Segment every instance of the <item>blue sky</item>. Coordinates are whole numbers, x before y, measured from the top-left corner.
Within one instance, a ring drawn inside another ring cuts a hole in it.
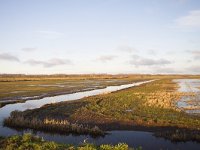
[[[0,73],[48,74],[61,73],[71,74],[72,73],[110,73],[114,74],[121,73],[175,73],[200,74],[200,0],[58,0],[0,0]]]

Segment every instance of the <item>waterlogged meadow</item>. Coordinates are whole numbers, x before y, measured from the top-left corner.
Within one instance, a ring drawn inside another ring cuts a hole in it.
[[[2,107],[8,104],[16,103],[19,102],[23,102],[26,100],[34,99],[38,99],[50,96],[60,95],[78,92],[83,91],[89,91],[91,90],[104,88],[108,86],[119,85],[126,84],[139,81],[142,81],[154,78],[153,76],[137,75],[139,76],[123,75],[115,75],[117,76],[109,75],[57,75],[45,76],[47,75],[35,76],[27,76],[23,75],[19,76],[15,75],[6,76],[0,75],[0,107]]]
[[[76,124],[80,133],[89,134],[104,133],[100,131],[121,129],[120,130],[126,129],[133,130],[135,129],[157,131],[164,131],[160,133],[157,132],[157,136],[166,135],[163,137],[173,140],[174,132],[184,132],[184,136],[177,136],[176,140],[191,140],[200,141],[199,135],[200,133],[200,118],[197,116],[193,116],[186,113],[177,108],[176,104],[180,97],[184,95],[183,93],[177,92],[178,85],[170,79],[161,79],[150,83],[112,93],[88,97],[75,101],[64,102],[46,105],[40,108],[32,110],[27,110],[23,112],[13,112],[10,117],[4,121],[5,126],[37,129],[46,130],[50,131],[50,127],[53,132],[58,131],[69,133],[78,132],[69,126]],[[66,130],[63,129],[62,124],[46,124],[45,120],[50,117],[51,119],[69,123],[71,125],[66,125]],[[42,122],[37,124],[31,122]],[[22,120],[18,121],[21,116]],[[167,132],[169,131],[175,131],[173,132]],[[165,133],[171,133],[171,135]],[[188,134],[193,133],[195,134]]]
[[[41,103],[47,105],[37,105],[31,109],[27,109],[22,108],[27,104],[16,104],[22,111],[16,110],[7,115],[8,117],[2,120],[4,127],[1,127],[2,130],[6,129],[5,133],[9,133],[12,128],[14,132],[16,128],[18,134],[27,129],[36,135],[44,136],[46,139],[61,142],[64,144],[60,144],[53,142],[56,149],[62,149],[63,145],[70,144],[71,147],[64,147],[64,149],[115,149],[128,148],[141,146],[146,149],[165,148],[178,148],[174,142],[185,143],[181,145],[181,149],[188,149],[190,143],[193,149],[198,149],[198,144],[194,142],[200,142],[200,119],[198,115],[189,114],[178,107],[178,103],[183,96],[190,96],[194,93],[185,93],[178,90],[181,87],[173,80],[182,77],[180,76],[162,76],[138,77],[124,76],[118,81],[114,81],[108,80],[107,83],[117,84],[122,83],[122,80],[126,80],[127,83],[136,81],[133,87],[128,85],[126,90],[119,86],[114,89],[112,93],[105,91],[97,95],[91,91],[86,96],[82,96],[80,91],[80,99],[76,98],[76,93],[71,95],[72,99],[70,101],[69,95],[62,97],[68,99],[68,101],[60,100],[63,102],[52,103],[51,101],[59,96],[50,98],[51,100],[46,103]],[[150,141],[158,142],[159,145],[140,142],[141,137]],[[42,99],[37,101],[33,100],[30,104],[39,103],[49,99]],[[2,110],[11,108],[15,106],[15,104],[2,107]],[[135,135],[132,141],[127,139],[132,137],[131,133]],[[90,142],[95,144],[84,143],[88,140],[83,140],[88,138]],[[129,144],[116,144],[121,141]],[[7,138],[3,138],[5,143],[6,139],[13,138],[11,137]],[[149,82],[137,82],[146,80]],[[82,141],[85,145],[79,145]],[[60,140],[65,138],[69,140],[62,140]],[[164,142],[164,148],[162,144],[160,144]],[[138,142],[141,144],[134,144]],[[88,98],[87,96],[91,94]],[[30,145],[26,143],[25,145]]]

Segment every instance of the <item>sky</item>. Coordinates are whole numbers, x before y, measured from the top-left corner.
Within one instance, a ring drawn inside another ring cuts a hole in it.
[[[120,73],[163,74],[200,74],[200,0],[0,0],[0,73],[29,74],[78,74],[101,73],[116,74]]]

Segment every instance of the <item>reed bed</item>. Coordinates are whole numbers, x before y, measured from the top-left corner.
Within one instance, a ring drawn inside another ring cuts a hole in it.
[[[81,124],[73,123],[71,123],[66,120],[56,119],[50,118],[46,118],[42,120],[35,118],[29,119],[25,117],[21,111],[13,111],[10,116],[4,120],[4,125],[16,128],[27,128],[45,131],[54,132],[59,132],[63,134],[73,133],[76,134],[89,134],[93,136],[102,136],[106,133],[97,126],[89,127],[90,126],[85,126]]]

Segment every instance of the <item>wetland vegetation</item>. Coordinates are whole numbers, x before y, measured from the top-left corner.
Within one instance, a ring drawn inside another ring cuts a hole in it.
[[[6,105],[6,104],[10,104],[15,103],[20,101],[22,102],[26,100],[35,99],[39,99],[45,97],[73,93],[83,91],[88,91],[90,90],[104,88],[108,86],[119,85],[126,84],[139,81],[143,81],[145,80],[154,78],[153,76],[141,75],[102,75],[95,75],[89,75],[35,75],[29,75],[31,76],[23,75],[0,75],[0,107],[2,107]]]
[[[116,145],[105,144],[101,145],[96,145],[85,142],[81,143],[77,146],[76,146],[69,144],[60,144],[55,142],[49,141],[44,141],[43,138],[29,134],[25,134],[22,136],[16,135],[6,138],[1,137],[0,140],[0,150],[141,150],[142,148],[140,147],[135,149],[133,148],[128,147],[128,145],[123,143],[120,143]]]
[[[82,134],[97,134],[95,132],[111,130],[135,130],[154,131],[156,136],[161,136],[174,141],[188,141],[192,140],[196,141],[200,141],[200,131],[200,120],[199,116],[192,115],[188,114],[175,106],[177,102],[184,93],[178,92],[176,83],[171,80],[173,79],[169,77],[167,78],[162,78],[151,83],[147,83],[139,86],[111,93],[88,97],[74,101],[63,102],[52,104],[48,104],[37,109],[20,112],[13,112],[9,118],[5,119],[4,123],[6,126],[15,127],[36,129],[57,132],[71,133],[75,132]],[[78,128],[78,132],[77,129],[72,130],[71,127],[67,126],[67,130],[63,130],[62,123],[60,122],[67,122],[69,126],[75,124]],[[54,120],[60,123],[54,123],[46,124],[45,120]],[[34,121],[42,122],[39,125],[33,124]],[[18,121],[20,117],[23,120]],[[93,127],[98,130],[93,130]],[[87,130],[84,129],[86,126]]]

